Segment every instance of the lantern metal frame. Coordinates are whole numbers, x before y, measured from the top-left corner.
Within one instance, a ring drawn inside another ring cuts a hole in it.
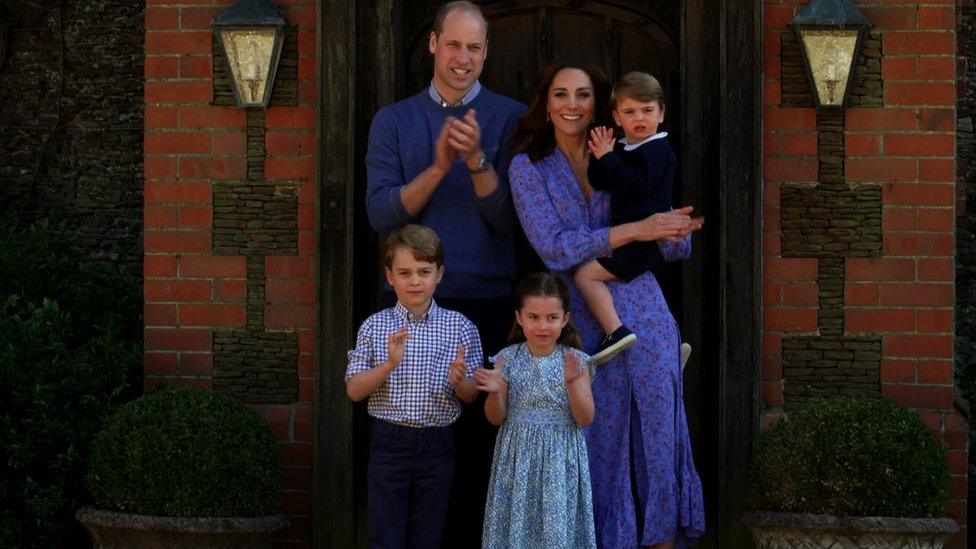
[[[281,17],[271,0],[239,0],[215,16],[211,23],[215,41],[219,44],[220,49],[226,63],[235,98],[239,107],[256,107],[267,108],[270,100],[280,60],[284,35],[285,19]],[[265,31],[274,29],[274,38],[268,72],[264,79],[265,84],[263,96],[259,102],[248,102],[243,99],[240,87],[243,83],[238,81],[237,75],[231,66],[231,61],[222,33],[226,31]]]
[[[801,48],[807,78],[818,109],[844,109],[848,103],[857,66],[862,51],[864,38],[872,26],[862,11],[848,0],[813,0],[798,13],[789,24]],[[851,29],[857,32],[854,48],[851,54],[851,64],[847,75],[843,96],[839,104],[823,103],[811,61],[811,56],[803,36],[803,31],[850,31]]]

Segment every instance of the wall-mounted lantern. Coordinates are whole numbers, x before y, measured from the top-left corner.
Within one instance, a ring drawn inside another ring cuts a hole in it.
[[[864,37],[871,26],[864,14],[848,0],[813,0],[798,13],[790,23],[801,46],[808,77],[818,108],[842,108],[846,106],[849,96],[855,65],[860,56]]]
[[[215,37],[223,53],[231,78],[233,91],[239,107],[267,107],[271,94],[282,48],[285,22],[270,0],[238,0],[234,4],[219,13],[211,22]]]

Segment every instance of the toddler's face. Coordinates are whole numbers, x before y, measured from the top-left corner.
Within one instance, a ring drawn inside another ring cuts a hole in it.
[[[656,134],[659,126],[664,120],[664,110],[657,101],[644,102],[631,98],[624,98],[617,103],[612,113],[615,121],[624,131],[629,143],[636,143]]]

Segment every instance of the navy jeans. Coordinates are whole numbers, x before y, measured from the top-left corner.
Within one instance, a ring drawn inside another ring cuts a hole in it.
[[[451,427],[414,428],[396,425],[376,418],[373,424],[367,473],[369,540],[370,548],[399,549],[408,547],[419,549],[435,548],[440,545],[446,515],[454,468],[454,445]]]

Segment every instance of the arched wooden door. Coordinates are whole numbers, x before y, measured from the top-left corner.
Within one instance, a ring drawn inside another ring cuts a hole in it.
[[[526,103],[539,70],[552,60],[569,55],[579,56],[603,68],[611,80],[629,70],[649,71],[661,80],[669,97],[665,126],[679,160],[674,203],[692,205],[707,218],[706,230],[696,237],[691,259],[670,266],[661,283],[684,338],[695,348],[685,373],[684,396],[697,466],[704,484],[709,532],[702,546],[731,546],[744,539],[736,510],[755,423],[755,366],[758,362],[758,148],[759,0],[479,0],[491,26],[488,58],[481,80],[488,88]],[[321,319],[350,318],[350,331],[375,309],[380,280],[379,243],[366,218],[364,155],[370,122],[377,109],[421,91],[432,79],[432,60],[426,46],[434,15],[443,0],[326,0],[319,31],[334,55],[322,61],[324,95],[329,86],[343,85],[345,75],[355,75],[348,97],[335,111],[323,112],[323,193],[348,192],[350,228],[323,230],[323,246],[343,246],[349,263],[335,262],[323,271],[324,288],[334,290],[334,305],[325,304]],[[318,474],[332,482],[319,496],[324,531],[334,540],[354,538],[359,546],[365,541],[364,464],[366,441],[362,409],[350,415],[339,404],[323,404],[319,416],[322,433],[316,467],[333,467],[348,473],[344,478],[330,478],[326,468]],[[340,337],[323,340],[323,359],[343,370],[341,357],[347,343]],[[354,30],[332,28],[331,8],[353,18]],[[341,385],[328,383],[333,399],[345,399]],[[346,158],[346,180],[328,170],[342,167]],[[351,112],[352,126],[345,126],[343,108]],[[353,142],[341,139],[346,127]]]

